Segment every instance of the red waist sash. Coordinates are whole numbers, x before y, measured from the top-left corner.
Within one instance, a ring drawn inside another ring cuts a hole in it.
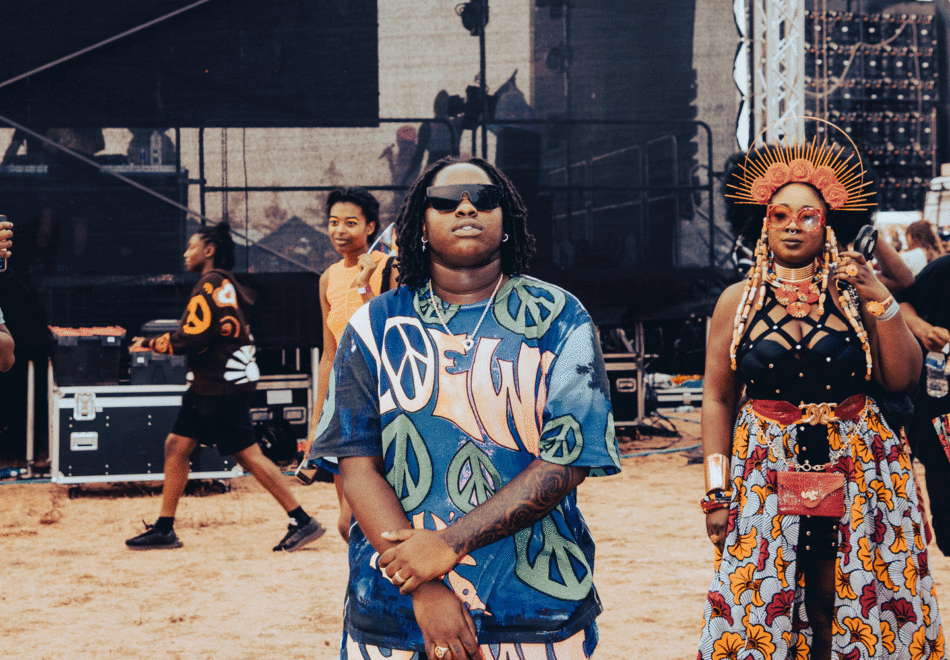
[[[865,407],[867,399],[865,394],[858,394],[850,397],[838,404],[832,403],[802,403],[798,406],[786,401],[755,399],[750,400],[753,411],[760,416],[785,425],[804,424],[814,425],[831,423],[841,420],[852,421],[856,420]]]

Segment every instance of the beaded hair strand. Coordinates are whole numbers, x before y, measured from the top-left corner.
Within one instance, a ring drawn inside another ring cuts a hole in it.
[[[839,289],[839,301],[851,326],[855,331],[862,345],[866,358],[866,371],[865,380],[870,381],[872,376],[873,360],[867,332],[863,325],[856,293],[851,285],[846,285],[843,291]],[[826,254],[830,252],[831,256],[832,269],[836,271],[840,261],[837,244],[833,230],[829,226],[827,230],[826,247]]]
[[[737,353],[739,344],[746,329],[746,325],[751,309],[752,304],[756,297],[756,288],[761,280],[763,289],[760,293],[757,309],[761,308],[763,297],[769,250],[767,239],[767,221],[765,219],[760,237],[756,244],[754,254],[755,260],[747,278],[734,323],[734,329],[730,352],[731,368],[737,371]]]

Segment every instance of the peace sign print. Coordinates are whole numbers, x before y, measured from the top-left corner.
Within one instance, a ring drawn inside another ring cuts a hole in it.
[[[556,418],[549,421],[542,431],[542,435],[540,451],[540,457],[549,462],[561,465],[568,465],[574,462],[580,455],[583,449],[584,442],[580,423],[573,416],[568,414]],[[556,431],[553,435],[549,435],[552,431]]]
[[[183,326],[183,330],[186,334],[197,335],[206,331],[210,326],[212,319],[210,307],[206,299],[201,295],[195,295],[189,302],[187,308],[187,315]]]
[[[383,455],[386,459],[392,451],[392,459],[385,461],[391,466],[386,474],[386,478],[400,500],[404,511],[409,512],[421,505],[430,491],[433,481],[433,467],[431,458],[421,435],[408,416],[401,414],[384,428],[382,435]]]
[[[407,412],[416,412],[425,407],[432,395],[436,375],[435,362],[435,351],[419,320],[411,317],[394,317],[387,320],[383,336],[382,365],[385,370],[398,405]]]
[[[537,339],[545,334],[566,305],[566,295],[563,290],[539,281],[519,279],[509,295],[498,299],[494,306],[494,315],[500,325],[511,331],[530,339]]]
[[[414,310],[426,325],[437,325],[441,323],[437,312],[433,304],[434,300],[430,292],[431,282],[424,287],[418,290],[413,298],[413,306]],[[443,304],[442,309],[442,317],[447,325],[451,321],[460,309],[460,305],[450,305],[446,308]]]
[[[457,453],[450,463],[447,476],[448,493],[452,501],[459,510],[466,513],[491,498],[501,486],[502,478],[486,453],[473,442],[467,442]]]
[[[521,530],[514,535],[516,554],[515,574],[524,582],[535,589],[547,595],[565,600],[578,601],[586,597],[592,587],[592,572],[582,549],[572,540],[561,533],[554,519],[555,511],[563,521],[563,509],[559,506],[535,525]],[[531,545],[535,529],[539,524],[541,528],[542,546],[539,551]]]

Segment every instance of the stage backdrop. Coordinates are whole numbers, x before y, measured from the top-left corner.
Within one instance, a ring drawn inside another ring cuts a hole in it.
[[[131,36],[0,89],[0,113],[33,128],[57,126],[76,127],[136,126],[166,127],[213,126],[277,127],[346,126],[376,126],[379,113],[378,90],[377,9],[375,0],[213,0]],[[0,83],[193,3],[189,0],[9,0],[0,4]]]

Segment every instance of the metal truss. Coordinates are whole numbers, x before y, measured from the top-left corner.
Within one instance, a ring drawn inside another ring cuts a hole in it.
[[[752,140],[772,142],[780,138],[804,139],[805,91],[805,0],[735,0],[734,5],[737,27],[742,38],[734,70],[734,76],[743,101],[737,124],[737,140],[743,149],[748,148]]]

